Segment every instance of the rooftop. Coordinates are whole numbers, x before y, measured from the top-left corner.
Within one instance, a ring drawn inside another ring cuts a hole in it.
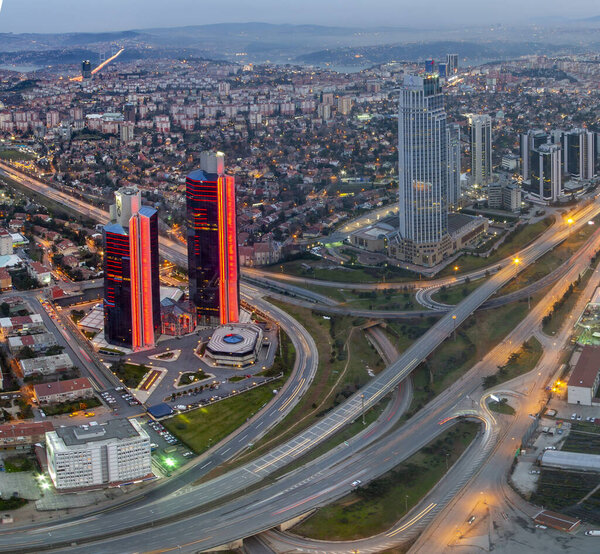
[[[66,446],[83,445],[90,442],[101,441],[111,439],[125,439],[139,436],[138,432],[130,421],[124,417],[117,419],[111,419],[104,423],[97,425],[85,425],[66,427],[61,427],[56,429],[56,433]]]
[[[84,377],[76,379],[71,379],[62,381],[58,381],[36,385],[34,387],[35,394],[38,398],[51,395],[80,391],[89,388],[91,390],[92,386],[88,378]]]
[[[600,348],[586,345],[584,346],[578,361],[569,379],[568,386],[573,386],[590,388],[594,386],[600,367]]]

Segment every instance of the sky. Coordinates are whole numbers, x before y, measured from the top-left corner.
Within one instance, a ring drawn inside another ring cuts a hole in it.
[[[258,22],[316,24],[346,26],[408,26],[424,25],[443,26],[542,21],[555,17],[583,18],[600,15],[600,3],[596,0],[482,0],[218,0],[4,0],[0,0],[0,32],[25,32],[48,33],[109,31],[231,22]]]

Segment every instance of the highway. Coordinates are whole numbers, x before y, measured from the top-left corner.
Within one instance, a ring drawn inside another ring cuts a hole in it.
[[[221,508],[180,519],[161,526],[160,536],[148,537],[140,544],[141,537],[152,530],[140,530],[135,536],[131,536],[132,526],[154,524],[158,513],[164,518],[181,514],[231,494],[239,494],[328,438],[360,415],[363,403],[365,410],[374,405],[393,389],[476,309],[523,268],[564,239],[571,230],[558,226],[553,233],[520,252],[521,265],[504,268],[496,273],[450,312],[446,314],[392,364],[347,401],[330,412],[318,423],[268,454],[254,461],[200,486],[179,490],[174,494],[129,510],[123,514],[121,509],[80,520],[78,524],[50,526],[20,534],[0,534],[0,548],[8,551],[18,548],[36,550],[55,544],[64,544],[122,532],[128,535],[104,540],[104,549],[109,543],[112,551],[126,552],[139,550],[139,544],[171,546],[193,537],[190,548],[205,548],[215,546],[271,527],[321,503],[326,503],[346,493],[350,487],[349,483],[361,475],[368,480],[397,464],[408,451],[415,451],[434,437],[438,422],[429,419],[429,429],[423,427],[425,418],[439,415],[452,390],[458,399],[464,393],[453,386],[413,418],[411,424],[403,427],[403,436],[411,436],[411,449],[393,450],[398,443],[386,439],[384,446],[373,445],[358,456],[312,477],[308,483],[296,480],[298,472],[225,505],[226,513],[220,513]],[[600,211],[595,203],[581,210],[573,227],[581,226]],[[373,468],[372,459],[384,460]],[[95,551],[96,545],[90,545],[89,550]],[[378,448],[373,452],[368,452],[370,448]]]
[[[160,500],[160,514],[165,517],[194,509],[213,500],[244,491],[329,437],[361,414],[363,401],[366,409],[374,405],[397,385],[460,324],[491,295],[513,277],[516,271],[523,268],[564,239],[569,232],[568,228],[555,228],[553,234],[523,250],[519,255],[522,265],[502,269],[470,295],[451,312],[445,315],[424,335],[410,347],[392,364],[356,394],[325,416],[320,422],[263,457],[200,486],[178,491],[175,500],[170,496]],[[236,501],[245,503],[244,517],[234,525],[230,518],[211,520],[215,510],[162,526],[160,537],[164,544],[190,536],[190,528],[196,537],[199,529],[210,529],[212,534],[203,540],[203,548],[225,543],[235,538],[255,533],[346,493],[350,482],[363,472],[366,478],[371,478],[387,468],[385,463],[378,464],[376,468],[371,468],[371,459],[385,459],[371,452],[371,456],[361,455],[360,460],[369,464],[364,469],[353,459],[350,465],[338,464],[330,475],[335,477],[325,489],[322,483],[308,483],[299,487],[293,475],[287,478],[295,482],[290,492],[281,486],[285,478],[248,496],[251,501],[241,498],[227,505],[228,514],[235,514]],[[28,532],[27,548],[40,549],[42,545],[65,541],[84,540],[107,533],[131,532],[132,518],[139,524],[154,522],[156,516],[149,504],[127,511],[127,519],[119,510],[67,527],[48,527],[43,538],[38,536],[45,531]],[[417,449],[432,438],[432,432],[423,432],[421,418],[436,412],[438,406],[443,403],[444,393],[415,417],[404,433],[413,435],[411,445]],[[581,226],[600,211],[596,203],[581,210],[574,227]],[[0,547],[9,549],[25,545],[12,535],[1,535]],[[121,539],[116,551],[124,551],[132,537],[126,535]],[[285,504],[280,510],[274,509],[282,504],[282,495],[286,502],[299,497],[298,505]],[[394,466],[399,461],[397,452],[387,457]],[[394,443],[386,441],[385,449],[393,448]],[[261,503],[260,494],[267,494]],[[271,499],[265,508],[265,498]],[[52,533],[50,542],[48,533]]]
[[[514,456],[515,446],[514,438],[519,439],[531,423],[529,414],[538,412],[545,403],[544,387],[559,366],[559,360],[572,332],[572,323],[577,320],[595,290],[600,284],[600,270],[596,268],[583,293],[559,332],[550,339],[541,332],[541,319],[546,312],[542,309],[533,311],[515,331],[518,335],[513,338],[516,342],[533,333],[544,343],[544,353],[535,370],[500,386],[495,389],[517,393],[512,405],[517,409],[517,414],[510,420],[505,433],[493,455],[479,473],[448,507],[439,513],[431,525],[410,550],[413,554],[425,554],[431,552],[454,552],[467,554],[469,550],[468,541],[462,541],[458,538],[467,532],[465,521],[484,495],[485,506],[494,522],[494,528],[499,527],[498,534],[503,535],[512,524],[508,521],[526,516],[531,518],[540,508],[527,503],[508,486],[506,477]],[[561,284],[557,284],[549,295],[553,299],[561,296],[564,290],[582,267],[578,265]],[[595,548],[588,543],[583,543],[577,551],[590,552]],[[509,552],[518,545],[514,542],[505,546],[505,552]],[[569,550],[572,545],[564,543],[565,550]],[[594,251],[590,247],[588,254]]]
[[[447,416],[474,413],[489,425],[490,436],[480,436],[438,485],[405,517],[390,529],[378,535],[361,540],[344,542],[317,541],[271,530],[264,535],[265,541],[278,551],[319,553],[325,551],[329,553],[378,552],[403,544],[412,539],[425,528],[428,528],[411,551],[420,554],[457,551],[458,546],[454,543],[458,529],[467,530],[466,522],[474,505],[480,500],[481,491],[485,491],[488,505],[493,497],[497,501],[496,512],[510,511],[506,501],[498,502],[509,496],[518,504],[525,506],[524,513],[530,516],[538,510],[518,498],[506,484],[505,477],[515,453],[515,439],[520,438],[531,421],[529,414],[538,412],[544,395],[542,389],[559,364],[559,356],[571,332],[571,325],[565,325],[558,336],[551,339],[544,335],[544,354],[535,370],[524,376],[484,392],[481,385],[482,377],[494,373],[499,365],[504,364],[510,354],[539,329],[542,318],[553,304],[588,265],[590,259],[600,246],[600,232],[595,232],[593,239],[577,252],[571,260],[569,272],[549,292],[545,299],[539,302],[509,335],[469,371],[461,380],[454,406],[447,404]],[[507,391],[516,391],[517,401],[522,404],[518,416],[507,425],[497,421],[485,406],[490,394],[498,394]],[[572,322],[576,320],[600,281],[600,272],[597,268],[573,310]],[[429,440],[435,435],[435,427],[421,428],[430,433]],[[464,554],[471,552],[466,540]],[[419,513],[423,515],[407,526]],[[400,431],[388,438],[393,441]]]

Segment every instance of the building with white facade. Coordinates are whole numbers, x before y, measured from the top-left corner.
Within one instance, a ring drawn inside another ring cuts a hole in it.
[[[600,348],[585,345],[570,377],[567,385],[568,403],[571,404],[591,406],[594,400],[594,396],[600,383]]]
[[[35,374],[44,375],[48,375],[73,368],[73,364],[67,352],[55,355],[38,357],[39,358],[24,359],[19,361],[24,377],[27,377]]]
[[[471,161],[471,185],[475,187],[480,187],[485,186],[490,182],[492,174],[492,119],[490,115],[476,114],[468,114]]]
[[[67,427],[63,427],[46,433],[46,449],[49,473],[56,488],[60,491],[107,487],[152,478],[150,438],[137,421],[123,418],[110,420],[105,423]]]
[[[217,328],[213,333],[206,347],[205,355],[208,359],[208,361],[216,366],[223,366],[237,368],[241,368],[254,364],[256,361],[263,343],[263,330],[257,325],[252,323],[246,324],[235,323],[223,325]]]

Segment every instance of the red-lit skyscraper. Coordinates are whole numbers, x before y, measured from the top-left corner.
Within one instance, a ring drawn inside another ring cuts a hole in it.
[[[190,298],[198,313],[199,322],[205,324],[222,324],[239,322],[239,281],[236,214],[235,183],[233,177],[224,173],[224,154],[205,152],[201,155],[200,168],[189,174],[186,183],[188,263],[188,269],[190,288]]]
[[[158,214],[153,208],[141,206],[141,195],[136,188],[123,188],[115,193],[116,203],[111,208],[111,222],[104,229],[105,251],[105,295],[104,299],[105,337],[108,343],[139,349],[153,346],[160,331],[160,302],[158,236]]]

